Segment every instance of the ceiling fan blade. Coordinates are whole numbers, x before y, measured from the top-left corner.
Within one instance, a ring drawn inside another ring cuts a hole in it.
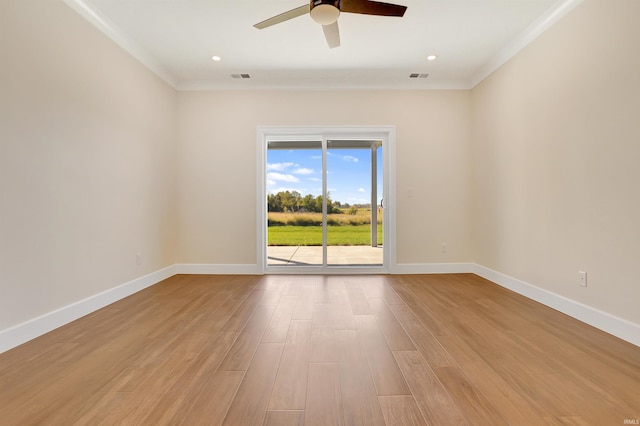
[[[340,46],[340,38],[339,29],[337,21],[336,21],[331,24],[327,25],[323,25],[323,31],[329,48],[335,48]]]
[[[343,12],[363,14],[399,17],[403,16],[407,8],[406,6],[381,2],[366,0],[342,0],[340,4],[340,10]]]
[[[270,18],[263,21],[254,25],[254,27],[258,29],[262,29],[273,25],[278,24],[302,15],[306,14],[310,12],[310,7],[307,3],[306,5],[293,9]]]

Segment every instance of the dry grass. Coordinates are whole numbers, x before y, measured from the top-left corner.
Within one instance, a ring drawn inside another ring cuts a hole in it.
[[[269,226],[320,226],[322,223],[322,213],[294,213],[268,212],[268,222]],[[368,225],[371,223],[369,209],[359,209],[355,215],[345,214],[331,214],[327,216],[327,221],[328,225],[337,226],[345,226],[349,225],[353,226]],[[382,224],[382,214],[379,214],[377,223]]]

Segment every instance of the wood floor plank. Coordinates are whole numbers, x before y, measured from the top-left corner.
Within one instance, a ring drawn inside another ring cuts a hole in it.
[[[373,315],[359,315],[355,317],[357,325],[357,333],[366,355],[373,380],[377,391],[377,395],[407,395],[410,393],[407,385],[394,357]]]
[[[439,380],[452,398],[456,401],[456,404],[468,419],[472,419],[479,424],[506,425],[506,422],[495,407],[461,372],[458,368],[452,367],[439,367],[434,370]]]
[[[379,326],[391,350],[396,351],[414,350],[416,349],[410,338],[395,317],[384,299],[368,299],[369,304],[376,317]]]
[[[315,294],[315,284],[312,282],[305,281],[300,284],[300,288],[297,301],[291,318],[295,320],[311,320],[312,318],[313,309]]]
[[[346,304],[338,304],[316,303],[313,307],[313,315],[312,324],[314,328],[330,328],[336,330],[355,329],[356,327],[354,316],[351,311],[350,305]]]
[[[606,355],[600,359],[601,365],[595,369],[594,356],[583,351],[580,344],[571,344],[572,340],[563,340],[550,330],[532,327],[531,322],[520,314],[519,306],[511,312],[509,303],[501,306],[490,300],[482,299],[477,302],[482,306],[477,309],[497,323],[503,318],[510,318],[505,324],[511,331],[508,335],[508,339],[503,339],[500,346],[511,355],[525,353],[517,358],[534,374],[561,374],[573,383],[579,383],[581,388],[589,389],[601,399],[612,405],[626,405],[627,409],[633,410],[640,398],[640,387],[636,385],[640,382],[640,368],[634,368],[634,357],[621,359],[614,355]],[[628,391],[612,399],[610,392],[594,384],[608,382],[613,386]],[[529,330],[525,336],[517,331],[523,329]]]
[[[465,340],[457,336],[440,336],[439,340],[445,348],[455,359],[477,389],[493,402],[504,418],[507,423],[518,425],[524,424],[531,425],[544,424],[544,420],[530,402],[526,399],[499,374],[480,356],[468,346]]]
[[[26,383],[14,383],[8,384],[4,379],[0,390],[0,418],[9,424],[17,425],[35,423],[32,416],[36,416],[43,412],[50,414],[54,409],[48,407],[57,402],[57,396],[49,394],[46,391],[68,375],[72,366],[67,364],[51,363],[46,363],[39,367],[36,373],[30,376],[24,372],[20,375],[25,377]],[[62,398],[69,398],[70,396],[63,393]]]
[[[248,297],[253,290],[250,288],[242,287],[236,290],[228,290],[224,292],[225,298],[224,302],[217,307],[214,307],[210,310],[203,313],[202,321],[204,325],[203,330],[214,331],[222,330],[226,325],[226,331],[240,331],[246,321],[244,316],[238,318],[230,321],[236,312],[240,307],[242,302]],[[257,303],[254,299],[250,303]]]
[[[436,338],[424,324],[410,310],[406,305],[389,305],[395,316],[412,340],[417,348],[432,367],[446,367],[455,365],[455,362],[451,356],[442,346]]]
[[[348,304],[348,299],[343,281],[340,276],[322,276],[315,286],[315,291],[314,304]]]
[[[263,279],[263,282],[259,289],[264,291],[264,294],[257,306],[260,307],[271,307],[275,308],[278,304],[286,288],[286,284],[276,279],[272,279],[268,276]]]
[[[301,410],[289,410],[287,411],[268,411],[264,424],[266,426],[304,426],[305,412]]]
[[[286,339],[293,312],[298,299],[298,296],[285,296],[283,295],[279,302],[263,335],[262,342],[275,342],[284,343]]]
[[[409,285],[402,283],[405,281],[415,279],[412,275],[398,279],[389,278],[388,281],[391,286],[400,296],[405,303],[415,315],[419,317],[421,322],[429,329],[429,332],[435,336],[447,335],[452,333],[451,332],[444,321],[430,310],[429,307],[422,302],[419,297],[418,298]]]
[[[399,365],[402,370],[418,406],[423,416],[429,424],[456,425],[463,425],[475,423],[472,418],[468,421],[452,397],[442,385],[438,378],[418,351],[399,351],[394,353]]]
[[[204,413],[199,407],[193,405],[201,398],[205,398],[212,391],[211,386],[219,386],[219,384],[211,379],[217,377],[217,380],[236,378],[242,379],[244,372],[232,372],[235,374],[219,374],[215,372],[239,333],[221,331],[211,339],[188,368],[184,370],[182,374],[171,388],[166,391],[162,397],[158,399],[156,414],[160,414],[164,420],[170,414],[169,421],[157,421],[153,423],[179,423],[182,418],[196,419],[193,413],[197,412]],[[179,403],[172,412],[167,413],[165,407],[171,407],[175,402]],[[231,392],[235,395],[236,385]],[[220,421],[224,418],[225,410]]]
[[[217,371],[204,386],[198,387],[197,397],[190,403],[187,411],[183,412],[176,412],[171,420],[164,424],[170,424],[193,425],[199,424],[218,425],[222,424],[233,401],[237,391],[244,377],[245,373],[241,371]]]
[[[569,417],[545,417],[546,424],[550,426],[589,426],[593,424],[593,421],[588,421],[584,418],[580,416],[573,416]]]
[[[367,359],[362,346],[358,341],[357,330],[335,330],[337,344],[339,349],[340,381],[342,392],[342,396],[345,424],[350,425],[356,424],[369,425],[384,425],[384,420],[373,380],[368,367]]]
[[[499,353],[507,361],[519,362],[534,374],[550,374],[555,373],[559,371],[543,357],[538,356],[536,346],[526,339],[519,342],[518,334],[515,334],[501,325],[489,320],[490,315],[482,315],[478,313],[478,302],[474,301],[472,305],[461,305],[459,310],[466,313],[464,321],[459,321],[464,331],[467,340],[475,342],[475,346],[479,353],[487,355]],[[504,316],[503,321],[507,324],[517,319],[510,316]],[[492,336],[488,340],[486,336]],[[544,336],[541,341],[545,340]]]
[[[360,285],[366,298],[371,299],[383,299],[389,304],[405,304],[402,300],[389,284],[384,276],[371,276],[364,280],[360,280]]]
[[[230,315],[226,323],[222,326],[222,330],[229,331],[238,331],[242,330],[254,312],[260,302],[265,295],[266,291],[262,290],[253,290],[243,301],[241,305],[234,311]]]
[[[338,363],[338,351],[333,328],[327,327],[312,327],[311,341],[310,360],[311,363]]]
[[[345,289],[348,297],[352,312],[355,315],[371,315],[372,313],[369,305],[363,291],[358,282],[345,282]]]
[[[107,413],[96,413],[100,416],[104,416],[105,424],[120,424],[124,423],[143,424],[147,416],[162,415],[175,409],[177,407],[162,407],[162,413],[156,410],[158,402],[166,391],[171,388],[193,360],[193,354],[187,354],[176,351],[170,356],[164,359],[160,365],[148,369],[140,384],[141,391],[128,392],[128,397],[122,403],[117,410]],[[48,415],[47,419],[53,424],[59,423],[56,415]],[[68,413],[63,416],[68,419]],[[60,386],[66,386],[62,382]],[[89,389],[86,390],[89,395]]]
[[[382,396],[378,397],[385,420],[387,426],[421,426],[427,424],[418,407],[412,395],[401,395],[399,396]]]
[[[612,404],[603,399],[596,409],[589,401],[593,400],[594,396],[589,388],[584,388],[580,382],[572,382],[568,380],[561,374],[545,374],[541,375],[530,375],[529,381],[535,403],[544,408],[546,413],[554,413],[558,418],[585,417],[595,424],[608,424],[612,419],[627,418],[628,413],[640,411],[637,406],[630,408],[619,405]]]
[[[311,340],[311,321],[307,320],[291,321],[291,325],[284,348],[281,361],[269,403],[268,410],[304,410],[305,406],[305,398],[307,383],[307,379]]]
[[[343,414],[342,397],[339,368],[338,364],[310,364],[309,367],[307,393],[306,398],[305,425],[314,426],[340,426],[345,424]]]
[[[284,346],[282,343],[260,343],[253,359],[240,385],[224,420],[223,424],[232,426],[241,425],[262,425],[266,415],[267,407]]]
[[[108,419],[110,415],[121,413],[123,407],[127,407],[127,402],[131,396],[131,392],[101,392],[96,394],[89,408],[80,413],[76,419],[74,424],[82,425],[107,424],[114,424],[112,419]],[[65,415],[65,419],[63,424],[72,424],[69,417]],[[14,422],[8,424],[29,424],[27,423],[20,423]]]
[[[212,334],[221,330],[231,317],[238,306],[233,300],[233,292],[228,291],[226,292],[220,292],[220,299],[218,299],[218,303],[214,304],[209,308],[201,312],[198,318],[195,319],[192,324],[193,329],[206,334]]]
[[[219,368],[220,370],[229,371],[245,370],[248,368],[273,312],[274,307],[261,307],[256,309],[254,313],[247,323],[246,326],[239,335]]]

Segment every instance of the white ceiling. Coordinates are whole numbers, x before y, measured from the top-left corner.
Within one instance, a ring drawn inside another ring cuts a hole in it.
[[[260,31],[252,25],[275,15],[305,4],[308,0],[64,0],[142,62],[177,89],[191,90],[215,88],[408,88],[423,89],[436,88],[467,89],[472,87],[582,0],[386,0],[409,7],[403,18],[383,17],[343,13],[338,20],[342,45],[334,50],[327,47],[321,28],[308,14]],[[410,73],[429,73],[427,79],[409,79]],[[251,79],[233,79],[230,74],[249,73]],[[426,59],[430,53],[439,56],[434,62]],[[223,59],[218,62],[211,61],[212,55],[219,55]]]

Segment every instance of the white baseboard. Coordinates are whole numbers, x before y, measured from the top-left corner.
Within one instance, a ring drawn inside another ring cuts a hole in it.
[[[176,264],[176,274],[200,274],[223,275],[256,275],[261,274],[259,266],[256,264]]]
[[[4,330],[0,330],[0,353],[4,352],[95,311],[174,275],[175,275],[175,264],[144,276],[71,304]]]
[[[470,263],[427,263],[423,264],[397,264],[391,267],[391,274],[440,274],[463,273],[472,273],[475,271],[474,264]]]
[[[233,275],[259,275],[264,273],[257,264],[176,264],[176,274],[203,274],[222,275],[226,274]],[[430,263],[426,264],[398,264],[391,267],[389,273],[396,274],[436,274],[459,273],[472,273],[475,271],[473,263]],[[318,267],[317,274],[354,274],[381,273],[375,269],[359,267],[349,269],[337,267],[331,270],[323,270]],[[302,271],[291,268],[284,267],[280,268],[271,266],[271,270],[280,273],[315,273],[312,269],[306,268]]]
[[[554,309],[635,345],[640,347],[640,325],[615,316],[538,287],[534,285],[476,264],[473,272],[478,275],[499,285]]]

